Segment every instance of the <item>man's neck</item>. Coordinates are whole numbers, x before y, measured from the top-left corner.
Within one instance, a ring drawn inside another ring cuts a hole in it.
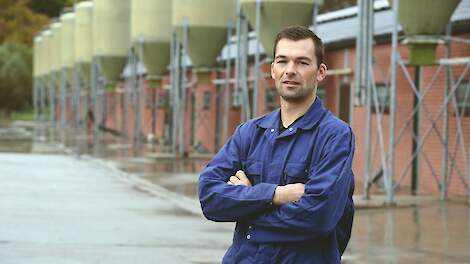
[[[285,100],[281,98],[281,103],[280,101],[281,109],[281,116],[282,124],[285,128],[286,127],[290,126],[293,122],[306,113],[310,106],[314,103],[316,96],[314,93],[313,95],[306,100],[301,102],[293,102],[285,101]]]

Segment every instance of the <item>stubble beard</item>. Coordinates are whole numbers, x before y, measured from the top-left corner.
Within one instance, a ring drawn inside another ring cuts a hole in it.
[[[299,87],[294,91],[285,91],[288,89],[282,87],[283,83],[279,83],[277,86],[277,91],[280,97],[286,101],[289,102],[294,103],[298,103],[303,102],[309,99],[315,91],[315,87],[311,88],[305,87],[303,86]]]

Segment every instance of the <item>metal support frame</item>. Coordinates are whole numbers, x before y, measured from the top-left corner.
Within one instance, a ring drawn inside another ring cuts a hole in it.
[[[82,122],[84,122],[84,117],[82,120],[82,116],[81,97],[82,84],[81,73],[81,65],[77,63],[73,69],[74,82],[73,85],[75,89],[75,125],[75,154],[78,158],[81,154],[81,143],[80,139],[82,136],[83,131],[82,128]]]
[[[248,79],[247,75],[248,59],[248,21],[242,11],[240,0],[237,0],[236,41],[237,50],[237,54],[235,62],[235,80],[236,82],[234,92],[234,101],[235,105],[242,107],[241,116],[241,121],[243,122],[247,120],[252,116],[251,109],[248,92],[248,85],[247,83]]]
[[[392,188],[394,180],[395,162],[395,126],[396,98],[396,67],[398,51],[398,30],[399,20],[398,15],[400,0],[394,0],[393,3],[393,9],[394,27],[392,33],[392,48],[391,52],[390,73],[390,90],[391,88],[390,96],[390,125],[389,140],[390,138],[389,147],[389,174],[388,185]],[[394,202],[394,187],[387,192],[387,202],[390,204]]]
[[[369,80],[372,87],[371,93],[366,93],[366,106],[370,108],[369,102],[371,99],[376,111],[378,144],[380,151],[380,157],[385,188],[388,204],[393,204],[395,192],[410,169],[414,168],[416,176],[412,192],[419,195],[419,178],[421,165],[420,160],[426,164],[439,187],[440,197],[444,201],[447,197],[447,190],[454,171],[467,190],[467,194],[470,198],[470,176],[469,155],[464,140],[464,132],[462,125],[465,112],[465,108],[458,110],[455,93],[458,86],[470,76],[470,60],[466,58],[451,58],[450,41],[460,42],[468,45],[470,43],[464,39],[451,37],[451,25],[448,26],[446,36],[441,38],[446,39],[446,59],[440,59],[437,63],[437,68],[430,80],[424,87],[421,82],[424,65],[416,68],[415,78],[410,74],[398,50],[398,15],[399,1],[394,1],[394,28],[392,32],[392,43],[389,84],[390,88],[390,101],[389,146],[386,152],[383,139],[382,122],[383,110],[378,107],[379,103],[374,81],[372,64],[370,64]],[[395,151],[405,132],[410,126],[414,127],[412,138],[414,145],[411,161],[408,162],[395,180]],[[411,113],[407,113],[396,107],[396,100],[397,72],[400,69],[416,99]],[[425,101],[426,96],[437,86],[436,81],[445,68],[444,92],[443,101],[439,108],[431,112]],[[442,155],[440,171],[440,176],[429,156],[423,150],[424,146],[433,132],[442,146]],[[366,147],[366,160],[364,190],[365,197],[369,198],[370,174],[372,168],[367,166],[373,158],[370,148]],[[361,25],[361,29],[358,35],[358,42],[357,49],[358,55],[364,56],[364,51],[368,49],[359,40],[366,38],[367,30],[370,26],[370,21],[368,26]],[[449,104],[454,111],[455,115],[452,122],[456,123],[455,141],[454,145],[449,144],[449,130],[450,116],[448,110]],[[407,116],[406,120],[396,135],[395,118],[397,112]],[[454,80],[454,75],[452,71],[452,65],[462,65],[458,78]],[[365,14],[364,2],[360,1],[359,19],[363,23]],[[364,73],[357,73],[356,88],[361,88]],[[463,165],[465,172],[457,165],[457,152],[464,161]],[[426,121],[429,126],[425,131],[419,131],[422,121]],[[358,56],[357,67],[363,67],[365,59]],[[443,122],[440,130],[438,122]],[[376,69],[380,71],[380,66],[376,65]],[[368,118],[367,123],[372,122]],[[378,72],[383,76],[383,72]],[[470,92],[465,92],[470,96]],[[369,141],[366,145],[371,145]]]
[[[55,131],[57,127],[55,113],[56,90],[55,87],[56,77],[54,73],[51,73],[49,81],[49,110],[50,108],[49,116],[50,126],[49,135],[49,139],[52,143],[55,139]]]
[[[253,107],[251,119],[257,116],[258,112],[258,100],[259,90],[260,68],[260,54],[261,36],[262,32],[261,31],[261,14],[262,4],[261,0],[256,0],[256,19],[255,26],[256,38],[255,59],[255,63],[254,68],[255,66],[253,93],[252,103]]]
[[[66,145],[67,141],[67,133],[70,129],[69,125],[69,121],[72,122],[71,120],[68,120],[67,111],[67,99],[69,95],[68,91],[70,86],[70,85],[67,81],[67,74],[68,68],[62,68],[58,74],[60,79],[59,87],[60,95],[60,102],[61,106],[60,110],[60,137],[62,144]],[[72,113],[74,112],[74,108],[73,95],[70,101]]]
[[[142,35],[139,39],[138,45],[136,49],[132,49],[132,59],[130,63],[131,67],[132,95],[132,102],[134,110],[134,138],[133,138],[135,146],[138,150],[142,141],[143,132],[142,129],[142,109],[141,96],[143,92],[143,78],[138,73],[138,66],[139,62],[143,57],[143,44],[144,40]]]
[[[369,200],[369,180],[371,177],[370,173],[371,169],[371,125],[371,81],[370,83],[371,76],[370,71],[372,63],[372,52],[373,30],[373,2],[366,0],[359,0],[359,14],[358,12],[360,26],[356,41],[357,52],[356,55],[356,94],[360,101],[359,104],[365,104],[366,110],[366,144],[364,174],[364,198]]]
[[[319,7],[318,0],[313,0],[312,20],[312,24],[313,32],[316,32],[317,28],[317,18],[319,11],[320,5]]]
[[[183,21],[183,29],[182,36],[180,53],[181,69],[181,73],[180,80],[181,82],[179,86],[180,90],[180,98],[179,113],[180,113],[178,121],[179,121],[179,135],[178,133],[179,142],[178,153],[179,157],[184,157],[185,145],[184,137],[186,128],[185,125],[185,116],[187,105],[187,92],[188,94],[187,85],[187,67],[185,59],[188,57],[188,45],[189,23],[189,18],[184,16]]]
[[[92,80],[91,83],[92,91],[93,113],[93,128],[94,154],[98,156],[101,154],[101,134],[99,130],[100,128],[100,124],[102,117],[102,112],[100,108],[103,104],[102,99],[100,103],[99,97],[103,95],[103,81],[101,77],[100,60],[98,57],[94,57],[91,69],[91,76]]]
[[[222,137],[224,141],[228,136],[228,130],[230,110],[230,105],[233,103],[230,100],[231,84],[230,86],[231,72],[231,58],[230,60],[231,53],[231,49],[230,40],[232,35],[233,27],[233,21],[229,18],[227,29],[227,58],[225,64],[225,74],[224,97],[223,117],[222,130]]]
[[[182,129],[180,119],[182,115],[181,110],[181,90],[181,47],[180,43],[177,38],[175,31],[172,38],[172,43],[171,74],[172,107],[173,111],[172,126],[172,137],[173,153],[179,156],[180,150],[179,144],[185,144],[180,141],[180,136],[179,131]]]

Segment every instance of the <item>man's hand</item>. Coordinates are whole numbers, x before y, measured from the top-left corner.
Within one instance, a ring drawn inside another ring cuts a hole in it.
[[[238,170],[235,175],[230,177],[229,182],[228,180],[227,184],[232,185],[242,185],[246,186],[251,187],[252,185],[250,181],[246,175],[242,170]]]
[[[290,184],[283,186],[278,186],[276,187],[273,199],[273,204],[277,206],[291,202],[293,202],[297,201],[304,195],[305,185],[300,183],[296,183],[294,184]]]

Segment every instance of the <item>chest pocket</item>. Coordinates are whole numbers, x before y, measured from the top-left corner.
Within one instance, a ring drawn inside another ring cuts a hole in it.
[[[287,163],[284,172],[284,181],[286,184],[297,183],[301,183],[305,184],[308,180],[308,171],[304,163]]]
[[[247,161],[246,164],[244,171],[253,186],[254,185],[260,183],[261,177],[262,163],[258,161]]]

